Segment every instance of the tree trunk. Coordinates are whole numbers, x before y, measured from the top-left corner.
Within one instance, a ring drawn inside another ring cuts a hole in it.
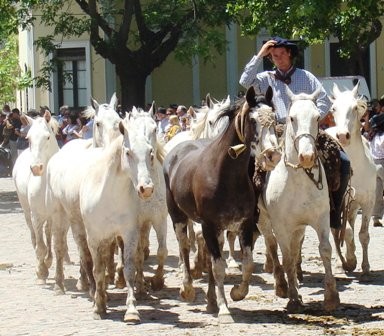
[[[120,81],[121,91],[121,96],[120,103],[122,107],[123,111],[130,111],[133,106],[137,107],[146,108],[145,95],[145,86],[147,75],[137,72],[132,71],[132,69],[128,69],[131,71],[127,71],[127,64],[124,64],[120,66],[116,65],[116,74]]]

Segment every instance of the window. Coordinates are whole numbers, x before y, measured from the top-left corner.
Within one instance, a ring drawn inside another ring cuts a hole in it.
[[[57,57],[61,62],[58,68],[57,74],[58,86],[58,100],[59,106],[66,105],[78,109],[84,108],[87,104],[86,70],[86,61],[85,48],[66,48],[57,50]]]
[[[359,60],[359,56],[349,59],[341,58],[337,51],[339,47],[339,42],[331,42],[329,46],[330,60],[330,76],[341,76],[362,75],[366,80],[369,86],[370,80],[370,52],[369,48],[365,49],[360,55],[360,59]]]

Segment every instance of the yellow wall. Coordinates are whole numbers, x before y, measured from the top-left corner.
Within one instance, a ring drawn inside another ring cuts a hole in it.
[[[382,33],[375,43],[376,43],[376,60],[377,70],[376,75],[377,73],[376,79],[377,77],[377,98],[380,98],[384,93],[384,34]]]
[[[183,65],[179,62],[175,60],[173,53],[167,59],[160,67],[155,69],[152,74],[152,85],[153,99],[157,106],[162,106],[167,107],[171,104],[187,105],[187,107],[192,104],[193,97],[192,82],[192,67],[187,65]]]

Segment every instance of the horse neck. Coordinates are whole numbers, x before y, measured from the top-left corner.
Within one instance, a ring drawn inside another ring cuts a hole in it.
[[[364,144],[362,136],[358,127],[355,127],[353,131],[354,132],[351,132],[350,142],[349,146],[346,146],[343,148],[347,154],[350,160],[352,165],[355,166],[359,164],[360,162],[364,162],[366,160],[371,160],[371,156],[368,149],[367,149],[365,144]]]
[[[243,165],[247,167],[250,159],[251,145],[252,138],[251,136],[251,132],[248,122],[247,124],[248,128],[245,133],[247,134],[245,141],[243,142],[240,140],[235,128],[235,124],[234,119],[228,128],[228,129],[212,142],[210,146],[213,152],[216,156],[221,162],[231,166],[238,167]],[[229,156],[228,151],[230,147],[243,144],[247,147],[236,159],[233,159]],[[229,172],[231,171],[227,170]]]

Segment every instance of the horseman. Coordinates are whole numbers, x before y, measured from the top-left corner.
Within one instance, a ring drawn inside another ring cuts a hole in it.
[[[253,86],[259,87],[262,92],[265,92],[269,85],[273,88],[273,102],[276,108],[277,125],[276,129],[278,135],[282,134],[288,113],[289,107],[289,100],[286,89],[286,85],[294,94],[303,93],[311,94],[319,88],[322,88],[315,102],[322,119],[326,116],[330,109],[331,102],[320,82],[313,74],[306,70],[295,67],[295,60],[298,53],[298,47],[294,42],[280,37],[273,37],[269,40],[265,41],[257,55],[253,56],[246,66],[240,80],[240,84],[246,88]],[[319,148],[324,164],[331,193],[331,205],[330,222],[332,227],[337,229],[341,227],[341,218],[342,202],[345,191],[347,187],[350,175],[350,163],[348,157],[335,142],[322,133],[318,138],[317,145]],[[258,72],[258,67],[263,62],[263,57],[268,57],[275,66],[274,70],[268,71]],[[336,176],[331,177],[330,173],[335,173],[330,166],[336,166],[340,172],[340,176]],[[321,147],[334,147],[330,150]]]

